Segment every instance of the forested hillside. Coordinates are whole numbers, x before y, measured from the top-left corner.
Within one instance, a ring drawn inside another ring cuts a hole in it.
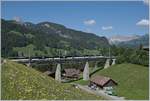
[[[36,24],[35,24],[28,22],[21,23],[13,20],[5,21],[7,20],[2,19],[2,29],[1,33],[2,37],[2,56],[5,57],[11,57],[18,56],[22,57],[23,56],[25,57],[29,55],[34,56],[48,56],[69,55],[80,55],[99,54],[99,51],[95,51],[95,49],[99,49],[101,48],[108,47],[109,45],[108,41],[105,37],[101,37],[94,35],[96,34],[82,32],[67,28],[66,27],[62,25],[49,22],[43,22]]]

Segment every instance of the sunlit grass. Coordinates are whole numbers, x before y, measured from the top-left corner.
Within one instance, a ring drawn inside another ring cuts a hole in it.
[[[149,72],[148,67],[140,66],[141,65],[129,64],[122,64],[118,65],[115,65],[107,69],[100,70],[100,71],[95,73],[93,76],[97,75],[101,75],[109,77],[116,81],[118,83],[118,87],[117,85],[116,88],[117,95],[125,97],[127,99],[133,99],[135,100],[140,99],[140,100],[144,99],[148,99],[149,95]]]
[[[23,100],[27,99],[31,100],[46,99],[53,100],[51,99],[56,99],[62,100],[60,99],[76,100],[81,99],[79,100],[85,99],[83,100],[94,99],[102,99],[101,97],[90,94],[79,89],[74,88],[74,87],[69,84],[65,84],[57,82],[50,77],[47,76],[31,68],[27,67],[23,65],[8,61],[7,63],[2,65],[2,85],[1,90],[2,88],[1,95],[2,99],[9,100],[9,99],[14,100],[22,99]]]

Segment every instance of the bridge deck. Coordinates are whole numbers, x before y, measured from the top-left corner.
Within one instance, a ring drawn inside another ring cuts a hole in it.
[[[45,58],[41,59],[37,58],[29,59],[11,59],[11,61],[19,62],[24,63],[25,63],[32,62],[30,63],[39,62],[60,62],[75,61],[96,61],[100,59],[115,59],[115,57],[113,56],[110,57],[106,56],[87,56],[83,57],[73,57],[59,58]]]

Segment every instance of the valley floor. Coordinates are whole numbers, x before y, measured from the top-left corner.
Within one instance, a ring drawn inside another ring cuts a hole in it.
[[[3,63],[2,66],[2,79],[1,96],[3,100],[7,100],[11,99],[12,100],[24,99],[33,100],[46,99],[53,100],[51,99],[60,100],[64,99],[71,100],[101,100],[105,98],[98,96],[91,94],[80,89],[75,88],[70,84],[66,83],[61,83],[57,82],[50,77],[39,72],[31,68],[29,68],[23,65],[13,62],[7,61],[7,63]],[[126,98],[124,99],[137,100],[148,100],[149,94],[149,72],[148,67],[141,66],[139,65],[131,64],[123,63],[125,64],[120,64],[112,66],[109,68],[100,70],[94,73],[92,76],[93,77],[97,75],[100,75],[109,77],[116,81],[119,84],[113,89],[115,89],[117,96],[124,97]],[[81,80],[73,82],[82,85],[88,85],[90,81],[85,81]]]

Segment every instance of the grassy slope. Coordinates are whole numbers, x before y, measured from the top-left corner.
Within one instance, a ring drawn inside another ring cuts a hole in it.
[[[148,99],[149,94],[148,96],[149,87],[148,82],[149,84],[149,72],[148,67],[140,66],[141,65],[127,64],[122,64],[118,65],[115,65],[107,69],[100,70],[100,71],[93,75],[93,76],[98,75],[102,75],[110,77],[116,81],[118,82],[118,86],[116,87],[116,91],[119,96],[123,96],[128,99]]]
[[[69,84],[65,84],[59,83],[55,81],[51,78],[31,68],[29,68],[23,65],[8,61],[7,63],[2,65],[2,80],[1,95],[2,99],[15,99],[13,100],[20,99],[59,99],[102,99],[102,98],[85,92],[78,89],[74,88],[70,85]]]
[[[80,78],[81,79],[72,81],[69,83],[76,83],[82,85],[88,85],[90,82],[90,80],[86,81],[83,80],[83,73],[80,74]],[[104,69],[102,67],[94,68],[90,67],[89,69],[90,73],[90,77],[97,72],[102,69]]]

